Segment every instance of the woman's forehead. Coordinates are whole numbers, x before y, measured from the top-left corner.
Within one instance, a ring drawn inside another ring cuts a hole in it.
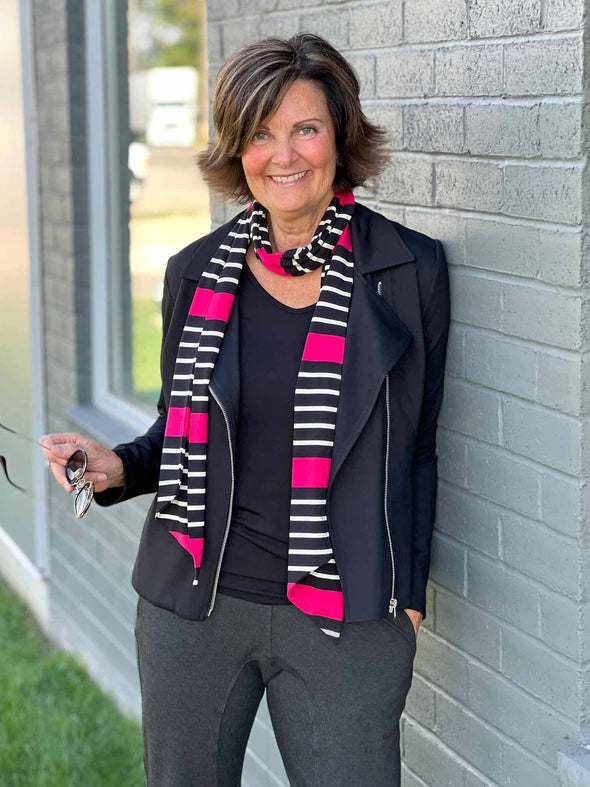
[[[324,121],[330,117],[326,99],[321,86],[309,80],[298,79],[291,84],[278,102],[273,112],[262,121],[265,126],[287,121],[296,122],[300,120],[309,120]]]

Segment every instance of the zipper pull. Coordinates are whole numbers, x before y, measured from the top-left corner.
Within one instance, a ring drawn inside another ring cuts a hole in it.
[[[397,599],[395,598],[391,598],[389,602],[389,613],[394,612],[394,618],[396,618]]]

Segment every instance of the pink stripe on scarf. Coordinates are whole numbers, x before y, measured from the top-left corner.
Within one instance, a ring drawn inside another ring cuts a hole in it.
[[[342,363],[343,361],[345,344],[345,337],[328,334],[320,334],[310,332],[307,337],[303,353],[302,360],[309,361],[329,362]]]
[[[317,457],[294,457],[292,461],[292,487],[306,487],[327,488],[330,472],[331,462],[331,458]]]
[[[190,424],[188,438],[190,443],[207,443],[208,427],[208,413],[191,413],[190,420]]]
[[[200,567],[202,562],[203,548],[204,538],[196,538],[192,539],[186,534],[174,531],[169,531],[183,548],[192,555],[195,568],[196,567]]]
[[[190,408],[169,407],[165,432],[165,436],[177,437],[186,435],[188,430],[188,426],[190,415]]]
[[[352,251],[352,247],[350,233],[350,228],[348,224],[342,234],[340,239],[339,244],[343,246],[350,252]]]
[[[287,596],[292,603],[304,612],[308,614],[317,615],[336,620],[343,620],[344,616],[344,610],[343,593],[340,591],[334,591],[315,588],[308,585],[293,583],[287,583]]]
[[[228,322],[234,300],[234,296],[230,293],[220,292],[213,296],[206,315],[206,320],[220,320],[226,322]]]
[[[189,311],[189,315],[194,316],[200,316],[204,317],[206,315],[214,290],[202,287],[197,287]]]

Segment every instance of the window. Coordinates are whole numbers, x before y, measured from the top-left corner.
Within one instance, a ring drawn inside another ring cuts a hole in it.
[[[205,0],[103,0],[97,3],[86,0],[87,49],[90,235],[93,344],[93,391],[95,404],[139,427],[153,422],[160,386],[161,296],[167,258],[210,230],[209,195],[195,162],[195,153],[208,143],[208,117]]]

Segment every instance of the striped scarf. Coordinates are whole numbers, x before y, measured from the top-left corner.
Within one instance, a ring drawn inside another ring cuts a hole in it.
[[[254,200],[226,237],[202,273],[190,307],[178,349],[163,446],[155,516],[166,521],[169,532],[192,557],[194,564],[193,586],[198,584],[205,539],[209,383],[222,343],[250,242],[261,264],[280,275],[300,276],[322,266],[321,286],[304,347],[295,390],[287,588],[287,598],[313,620],[325,634],[339,641],[344,615],[343,593],[327,527],[326,500],[340,391],[348,317],[353,281],[353,260],[349,223],[355,206],[352,191],[336,192],[308,246],[273,254],[265,209]]]

